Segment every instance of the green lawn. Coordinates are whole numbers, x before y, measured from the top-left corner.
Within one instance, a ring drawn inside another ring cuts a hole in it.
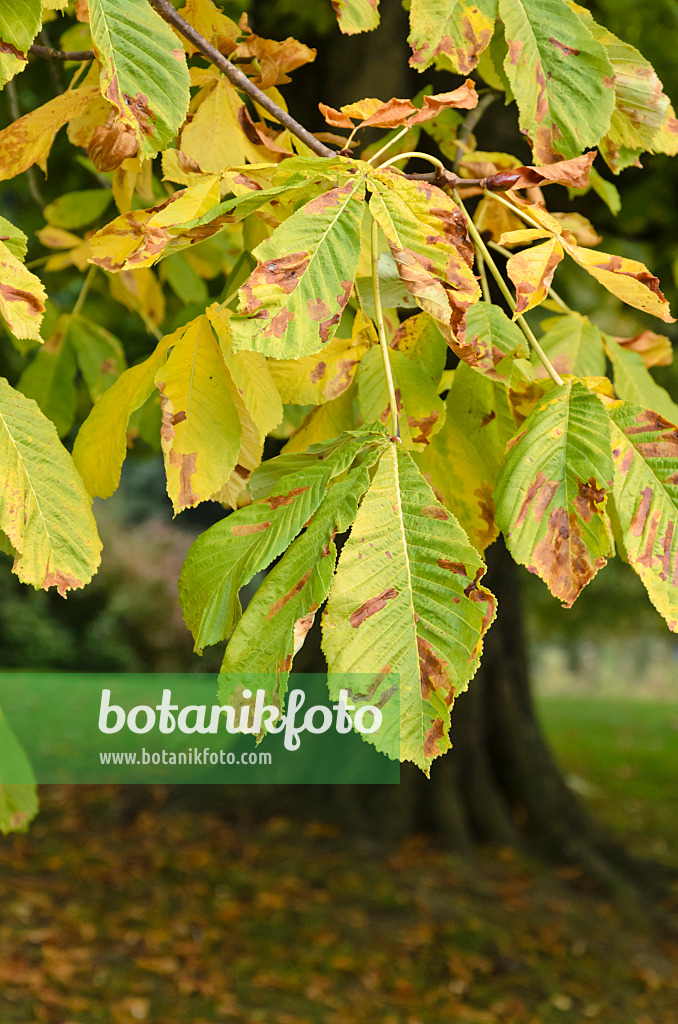
[[[631,848],[636,852],[675,862],[678,845],[678,702],[627,699],[542,696],[536,700],[546,732],[573,786],[582,796],[594,813],[623,835]]]

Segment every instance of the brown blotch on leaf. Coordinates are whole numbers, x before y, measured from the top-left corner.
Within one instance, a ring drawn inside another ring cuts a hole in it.
[[[425,735],[423,743],[423,752],[425,757],[430,758],[434,758],[443,752],[441,741],[444,736],[444,724],[442,719],[436,719]]]
[[[592,561],[590,553],[582,538],[580,523],[573,512],[568,516],[564,508],[558,507],[553,510],[549,518],[547,535],[538,543],[533,552],[533,564],[528,569],[543,576],[552,593],[562,601],[566,607],[570,608],[583,588],[606,562],[605,557],[599,557]]]
[[[558,481],[549,481],[540,470],[535,479],[529,486],[524,500],[515,522],[515,527],[519,529],[524,523],[530,507],[534,501],[533,513],[536,522],[540,521],[558,489],[560,485]]]
[[[563,43],[552,36],[550,36],[548,40],[551,44],[563,52],[567,56],[579,56],[580,50],[569,46]]]
[[[231,532],[233,537],[244,536],[266,531],[271,525],[271,521],[264,521],[258,523],[236,524],[231,527]]]
[[[304,589],[313,571],[311,567],[298,582],[294,586],[292,589],[272,604],[266,615],[266,621],[271,619],[291,600]]]
[[[83,582],[70,574],[57,570],[55,571],[47,572],[44,579],[43,584],[44,589],[47,590],[52,586],[56,586],[59,594],[65,598],[67,589],[78,589],[83,587]]]
[[[357,628],[367,619],[384,608],[387,602],[397,597],[399,593],[395,588],[392,587],[385,590],[380,594],[375,597],[369,599],[351,614],[350,619],[350,623],[353,628]]]
[[[578,482],[578,493],[573,501],[573,505],[579,514],[581,519],[586,523],[590,522],[594,515],[601,510],[597,506],[604,501],[606,494],[606,489],[597,487],[595,479],[591,477],[588,482]]]
[[[468,574],[466,568],[463,563],[458,562],[454,562],[444,558],[440,558],[438,561],[438,566],[451,572],[468,578]]]
[[[421,510],[421,515],[428,518],[443,520],[449,520],[449,513],[441,506],[435,505],[431,505],[429,506],[424,506]]]
[[[433,690],[445,700],[446,705],[450,706],[454,700],[455,690],[451,683],[445,662],[437,655],[430,642],[419,636],[417,641],[420,676],[421,692],[423,699],[427,699]]]
[[[271,509],[275,510],[280,507],[291,504],[295,497],[305,492],[309,488],[306,486],[293,489],[285,495],[275,495],[268,498],[264,499],[264,503],[270,505]]]
[[[439,418],[439,412],[433,411],[429,416],[419,420],[413,417],[408,417],[407,420],[412,432],[412,441],[415,443],[428,444],[428,441]]]
[[[18,289],[6,284],[0,284],[0,293],[5,300],[9,303],[17,303],[21,302],[25,303],[36,313],[41,313],[45,311],[45,306],[37,296],[28,291],[22,289]]]

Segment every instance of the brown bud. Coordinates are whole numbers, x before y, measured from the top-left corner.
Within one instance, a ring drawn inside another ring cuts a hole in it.
[[[125,159],[136,156],[139,148],[139,143],[135,133],[131,126],[120,121],[100,126],[95,129],[88,147],[88,154],[98,171],[105,172],[115,170]]]

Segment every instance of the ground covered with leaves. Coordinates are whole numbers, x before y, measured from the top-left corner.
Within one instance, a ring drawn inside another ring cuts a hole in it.
[[[523,859],[510,850],[481,851],[475,864],[461,863],[426,837],[414,837],[388,848],[373,839],[345,834],[335,823],[271,813],[255,825],[227,807],[219,814],[178,806],[163,788],[152,790],[146,803],[131,814],[129,801],[139,790],[105,787],[43,787],[43,811],[28,833],[0,840],[0,1019],[3,1024],[134,1024],[206,1024],[222,1020],[276,1024],[354,1024],[365,1021],[383,1024],[495,1024],[609,1024],[674,1024],[678,1018],[678,941],[656,933],[572,869],[553,870]],[[554,739],[573,777],[603,814],[608,806],[613,826],[624,829],[637,852],[655,851],[672,863],[672,844],[676,722],[662,705],[642,715],[633,706],[607,714],[608,726],[573,730],[582,713],[558,700],[549,706]],[[670,849],[659,849],[662,829]],[[640,722],[633,741],[630,724]]]

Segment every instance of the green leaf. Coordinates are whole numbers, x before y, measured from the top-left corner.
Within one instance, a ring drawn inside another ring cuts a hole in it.
[[[333,336],[350,296],[360,253],[360,228],[363,215],[364,180],[356,175],[348,181],[313,199],[292,215],[267,239],[254,249],[257,266],[241,289],[239,315],[231,320],[234,349],[251,349],[279,359],[294,358],[319,351]]]
[[[459,353],[464,362],[481,373],[495,380],[506,380],[510,374],[514,360],[527,358],[530,354],[523,332],[506,315],[499,306],[479,300],[468,311],[466,321],[466,340]]]
[[[429,446],[414,458],[439,501],[454,514],[472,542],[481,552],[496,539],[498,532],[494,517],[493,491],[507,443],[516,430],[504,386],[472,370],[462,362],[456,369],[446,403],[447,413],[442,429],[433,437]]]
[[[657,136],[669,114],[670,102],[652,65],[631,45],[622,41],[605,28],[596,23],[586,9],[574,3],[569,4],[598,41],[603,45],[614,72],[614,84],[615,104],[609,130],[599,147],[603,158],[614,173],[618,173],[624,168],[635,164],[639,155],[644,151],[653,152],[661,151],[661,143]],[[655,149],[655,138],[659,144]]]
[[[127,452],[127,428],[131,414],[142,406],[154,391],[155,374],[166,359],[168,349],[179,340],[188,325],[183,325],[175,333],[165,336],[158,344],[154,352],[143,362],[126,370],[104,393],[96,403],[81,427],[73,446],[73,459],[90,495],[106,498],[113,494],[119,484],[122,466]]]
[[[436,387],[424,368],[400,352],[389,348],[389,355],[399,413],[399,423],[402,442],[406,449],[417,449],[429,443],[430,438],[442,427],[445,416],[445,405],[438,396]],[[379,421],[385,425],[390,423],[390,409],[388,388],[385,376],[382,352],[379,347],[373,347],[365,355],[360,365],[357,376],[359,406],[364,422]]]
[[[17,384],[17,390],[27,397],[33,399],[46,417],[54,423],[60,437],[68,433],[74,421],[76,408],[76,392],[74,379],[77,370],[74,350],[68,336],[67,329],[68,317],[61,317],[57,323],[56,331],[48,341],[37,350],[34,357],[21,375]]]
[[[614,499],[628,560],[643,582],[654,605],[674,632],[678,631],[678,432],[675,426],[656,413],[625,401],[614,406],[610,411],[614,465]]]
[[[63,596],[67,590],[83,587],[92,577],[99,563],[101,547],[91,509],[91,501],[69,455],[59,441],[54,425],[42,413],[34,402],[11,388],[5,379],[0,378],[0,476],[5,481],[0,497],[0,526],[17,552],[13,569],[21,581],[37,588],[55,586]]]
[[[0,217],[0,236],[11,254],[21,261],[25,260],[27,249],[27,238],[24,232],[3,217]]]
[[[412,0],[410,11],[410,35],[408,39],[413,51],[409,64],[421,72],[435,62],[437,68],[464,75],[470,74],[477,65],[479,56],[488,45],[491,39],[497,14],[497,0]]]
[[[375,170],[368,181],[371,192],[370,210],[385,235],[403,281],[421,308],[435,319],[447,342],[454,348],[463,345],[466,312],[479,296],[479,288],[469,264],[473,259],[472,248],[467,238],[465,218],[455,203],[439,189],[424,182],[412,181],[391,170]]]
[[[207,285],[183,254],[178,252],[167,257],[161,265],[161,276],[184,305],[194,304],[206,306],[209,301],[209,293]]]
[[[407,358],[416,363],[428,374],[435,385],[439,383],[445,366],[448,349],[444,339],[433,319],[425,313],[419,313],[406,319],[394,334],[391,344],[392,349],[403,353]]]
[[[5,44],[9,44],[20,51],[25,52],[32,43],[40,27],[42,19],[42,9],[41,0],[0,0],[0,41]]]
[[[25,830],[30,820],[38,813],[38,802],[34,775],[25,753],[0,707],[0,833],[6,834],[12,831]],[[26,781],[17,782],[18,778]]]
[[[513,557],[544,580],[553,594],[570,608],[582,589],[604,565],[612,552],[612,534],[605,508],[613,474],[607,414],[599,398],[580,383],[576,381],[549,390],[524,422],[522,430],[512,442],[499,476],[495,493],[496,519]]]
[[[570,374],[580,377],[605,376],[606,363],[601,331],[586,318],[574,312],[568,315],[555,317],[542,321],[541,326],[545,332],[540,339],[540,344],[556,370],[560,374]],[[535,354],[532,360],[537,376],[545,376],[546,372]]]
[[[109,206],[113,198],[113,193],[110,189],[98,189],[78,191],[63,194],[44,208],[44,215],[48,224],[72,230],[81,228],[100,218]]]
[[[267,675],[271,678],[265,701],[283,709],[288,676],[294,656],[300,649],[319,609],[327,597],[335,570],[336,550],[333,541],[335,534],[347,531],[355,519],[359,502],[370,483],[369,468],[380,452],[375,448],[367,460],[351,471],[345,479],[331,486],[304,533],[296,539],[266,577],[247,607],[228,644],[221,670],[219,695],[221,703],[238,707],[239,690],[242,686],[242,673],[252,672]]]
[[[499,0],[499,14],[504,24],[508,52],[503,65],[519,109],[521,130],[529,137],[536,163],[544,164],[575,157],[589,147],[596,146],[608,129],[614,107],[613,69],[603,47],[564,0]]]
[[[266,462],[252,478],[252,494],[258,494],[257,473],[267,474],[266,480],[274,483],[271,493],[232,514],[203,533],[191,546],[179,580],[179,598],[184,618],[195,639],[195,649],[199,651],[228,637],[242,615],[237,592],[284,551],[305,525],[324,499],[330,480],[348,469],[363,447],[378,436],[365,431],[335,443],[330,450],[310,453],[305,457],[285,456]]]
[[[669,394],[664,388],[657,384],[648,370],[640,354],[620,345],[610,335],[604,334],[605,347],[612,363],[613,371],[614,389],[619,398],[659,413],[667,420],[678,423],[678,405],[674,403]]]
[[[378,26],[380,18],[378,8],[380,0],[334,0],[333,5],[340,30],[345,34],[353,34],[373,30]]]
[[[99,60],[101,93],[117,110],[118,122],[131,128],[139,141],[142,154],[151,156],[165,148],[175,135],[185,119],[189,101],[189,78],[185,55],[177,36],[145,0],[89,0],[89,13],[93,44]]]
[[[456,520],[437,501],[408,454],[398,444],[388,443],[343,549],[323,620],[323,649],[328,661],[331,695],[339,696],[331,675],[345,672],[375,673],[369,702],[380,705],[384,719],[379,748],[391,757],[410,760],[428,772],[431,761],[450,747],[448,733],[451,704],[476,672],[482,646],[482,637],[495,615],[495,599],[477,584],[486,568]],[[390,700],[385,674],[390,672],[400,674],[399,711]]]
[[[0,0],[0,89],[27,66],[27,51],[39,31],[42,19],[42,6],[40,0]]]
[[[65,334],[76,355],[78,366],[89,391],[92,401],[96,402],[115,381],[126,368],[126,362],[123,348],[119,340],[103,327],[80,315],[72,315],[66,318]]]

